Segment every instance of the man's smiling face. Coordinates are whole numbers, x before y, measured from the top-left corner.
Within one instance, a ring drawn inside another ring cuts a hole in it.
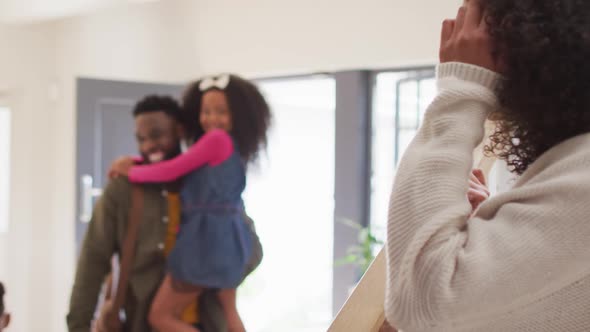
[[[172,117],[162,111],[154,111],[152,112],[142,113],[135,116],[136,136],[140,152],[146,163],[156,163],[177,156],[180,152],[180,140],[181,136],[180,124]]]

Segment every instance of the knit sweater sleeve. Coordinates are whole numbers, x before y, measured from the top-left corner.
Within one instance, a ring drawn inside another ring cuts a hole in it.
[[[582,244],[590,235],[588,224],[580,201],[570,199],[590,194],[586,187],[576,186],[576,177],[565,167],[559,170],[565,174],[536,174],[535,180],[483,205],[477,216],[470,219],[471,207],[466,197],[467,181],[473,162],[473,151],[483,138],[483,124],[490,111],[498,106],[494,90],[500,79],[497,74],[479,67],[458,63],[446,63],[437,68],[438,95],[427,110],[423,124],[400,163],[392,191],[389,211],[386,248],[387,268],[385,312],[387,320],[403,331],[434,331],[470,329],[485,321],[491,324],[503,314],[535,302],[580,277],[571,255],[575,253],[583,266],[580,253],[589,252]]]

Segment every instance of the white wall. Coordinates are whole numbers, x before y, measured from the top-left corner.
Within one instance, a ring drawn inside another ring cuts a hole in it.
[[[126,1],[127,0],[54,0],[50,1],[42,0],[0,0],[0,21],[8,23],[25,23],[34,21],[54,19],[68,15],[92,11],[98,8],[110,6]]]
[[[348,68],[389,67],[435,63],[437,59],[440,27],[444,18],[454,16],[459,0],[369,0],[365,1],[351,0],[310,0],[288,1],[264,0],[241,1],[229,0],[201,0],[194,5],[197,18],[195,22],[201,67],[207,72],[232,71],[255,74],[302,72]]]
[[[52,140],[56,128],[54,124],[55,106],[49,99],[46,88],[53,75],[55,59],[54,54],[54,34],[41,26],[34,26],[15,28],[0,26],[0,41],[2,45],[0,53],[0,103],[11,108],[13,122],[11,171],[12,175],[10,223],[8,232],[0,235],[0,279],[6,283],[9,308],[14,312],[13,331],[42,331],[46,325],[52,325],[52,304],[55,269],[52,265],[52,258],[55,254],[52,244],[57,236],[54,232],[56,222],[52,217],[55,202],[53,193],[54,151],[58,149]],[[42,317],[41,320],[34,320],[29,317]]]
[[[0,26],[0,91],[9,90],[9,97],[0,97],[14,109],[12,211],[11,228],[8,234],[0,235],[0,279],[8,284],[8,304],[15,315],[13,331],[64,331],[67,306],[74,268],[75,150],[75,78],[80,77],[167,82],[184,82],[206,73],[229,71],[258,76],[356,68],[395,67],[436,63],[440,23],[444,17],[453,15],[460,0],[384,0],[352,1],[347,0],[299,1],[256,0],[168,0],[140,5],[129,4],[106,8],[94,13],[35,26]]]
[[[411,1],[391,0],[322,0],[279,1],[273,0],[252,0],[247,2],[234,0],[168,0],[149,4],[119,6],[88,15],[59,22],[58,39],[62,41],[59,49],[68,56],[69,67],[84,75],[118,78],[178,81],[190,79],[199,74],[233,71],[249,76],[300,73],[345,69],[401,67],[436,63],[441,23],[444,18],[454,16],[459,0],[415,0]]]

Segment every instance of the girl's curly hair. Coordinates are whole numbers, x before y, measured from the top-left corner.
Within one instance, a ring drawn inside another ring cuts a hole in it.
[[[271,122],[271,113],[268,105],[258,88],[251,82],[236,75],[229,75],[230,79],[228,85],[222,90],[225,94],[227,99],[232,117],[232,127],[231,134],[237,142],[242,159],[246,162],[251,162],[256,160],[260,151],[267,147],[267,132]],[[199,121],[202,97],[208,91],[201,91],[199,86],[202,80],[199,80],[190,84],[185,92],[182,102],[183,114],[185,127],[192,137],[199,139],[204,133]]]
[[[486,151],[506,160],[512,171],[521,174],[542,154],[555,145],[569,138],[588,132],[590,128],[590,0],[478,0],[483,7],[494,47],[494,53],[501,66],[505,79],[496,90],[502,107],[491,114],[491,119],[497,120],[498,127],[491,137],[491,143],[486,147]]]

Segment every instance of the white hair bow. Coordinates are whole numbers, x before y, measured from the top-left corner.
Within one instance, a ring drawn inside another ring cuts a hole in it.
[[[230,81],[230,76],[226,74],[215,77],[209,77],[202,80],[199,85],[199,89],[202,93],[203,92],[212,88],[218,88],[216,89],[224,90],[228,85]]]

